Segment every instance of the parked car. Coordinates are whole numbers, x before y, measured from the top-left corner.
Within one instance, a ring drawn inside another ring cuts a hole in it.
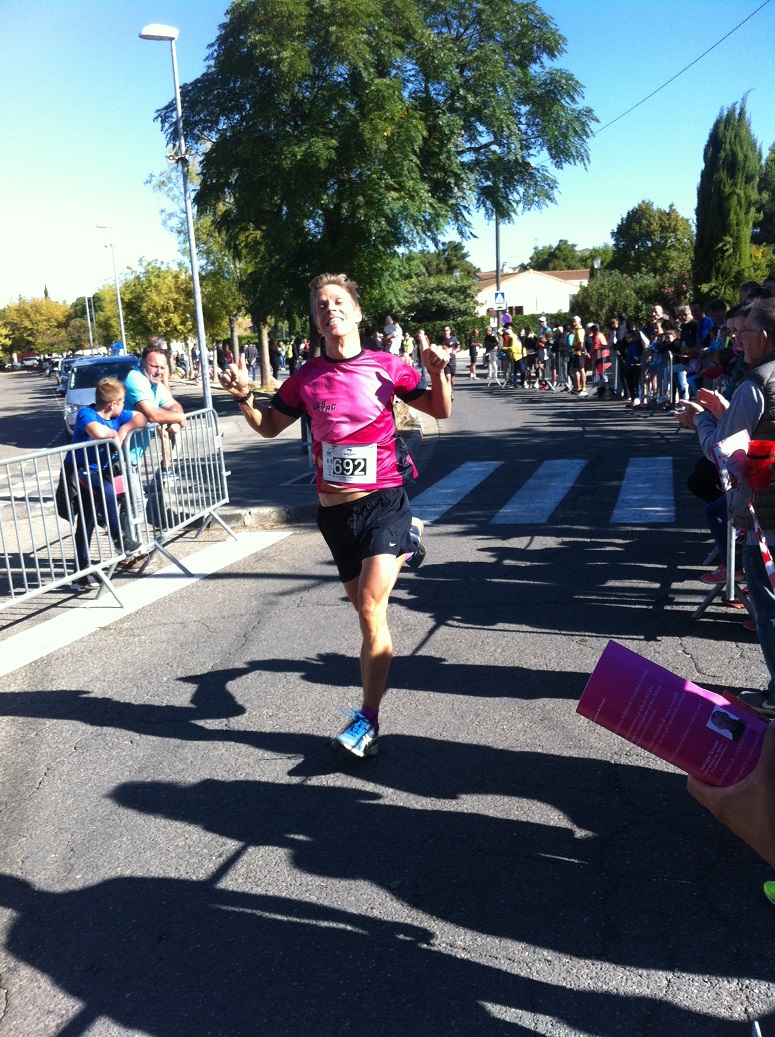
[[[91,406],[94,402],[96,385],[102,378],[113,377],[124,383],[130,371],[137,367],[137,358],[125,355],[112,357],[89,357],[76,359],[71,367],[65,396],[64,419],[68,435],[72,436],[78,412],[82,406]]]
[[[70,372],[77,358],[66,358],[61,360],[57,374],[57,383],[55,387],[56,391],[63,394],[66,393],[69,379]]]

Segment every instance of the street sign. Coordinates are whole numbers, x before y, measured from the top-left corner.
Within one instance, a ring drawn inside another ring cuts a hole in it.
[[[506,296],[504,291],[495,291],[495,308],[504,310],[507,308],[506,301]]]

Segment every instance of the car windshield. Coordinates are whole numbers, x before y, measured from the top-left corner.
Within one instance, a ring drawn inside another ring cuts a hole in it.
[[[130,357],[123,359],[91,364],[77,365],[72,370],[70,380],[70,389],[83,389],[94,388],[102,378],[111,377],[123,382],[130,371],[136,367],[136,360]]]

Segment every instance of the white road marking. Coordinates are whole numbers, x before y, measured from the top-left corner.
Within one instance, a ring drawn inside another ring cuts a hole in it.
[[[675,509],[673,495],[673,474],[672,459],[668,457],[631,458],[628,463],[616,506],[611,518],[611,524],[654,524],[671,523],[675,521]]]
[[[425,490],[411,500],[412,513],[428,524],[436,521],[461,500],[504,462],[465,462],[447,476]]]
[[[587,460],[553,460],[542,463],[538,469],[502,509],[490,520],[490,524],[502,525],[513,524],[541,524],[547,522],[555,509],[566,495],[587,463]]]
[[[290,535],[290,530],[238,534],[236,541],[232,539],[213,545],[182,560],[192,574],[188,577],[173,565],[118,589],[125,608],[120,607],[106,590],[98,600],[88,599],[81,607],[68,609],[66,613],[36,625],[1,642],[0,676],[4,676],[57,651],[99,629],[113,623],[166,596],[186,588],[201,579],[265,549]]]

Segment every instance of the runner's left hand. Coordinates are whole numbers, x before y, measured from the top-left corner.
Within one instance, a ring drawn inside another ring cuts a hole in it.
[[[449,361],[449,352],[447,348],[439,345],[432,345],[422,350],[421,355],[421,361],[426,370],[431,374],[441,374]]]

